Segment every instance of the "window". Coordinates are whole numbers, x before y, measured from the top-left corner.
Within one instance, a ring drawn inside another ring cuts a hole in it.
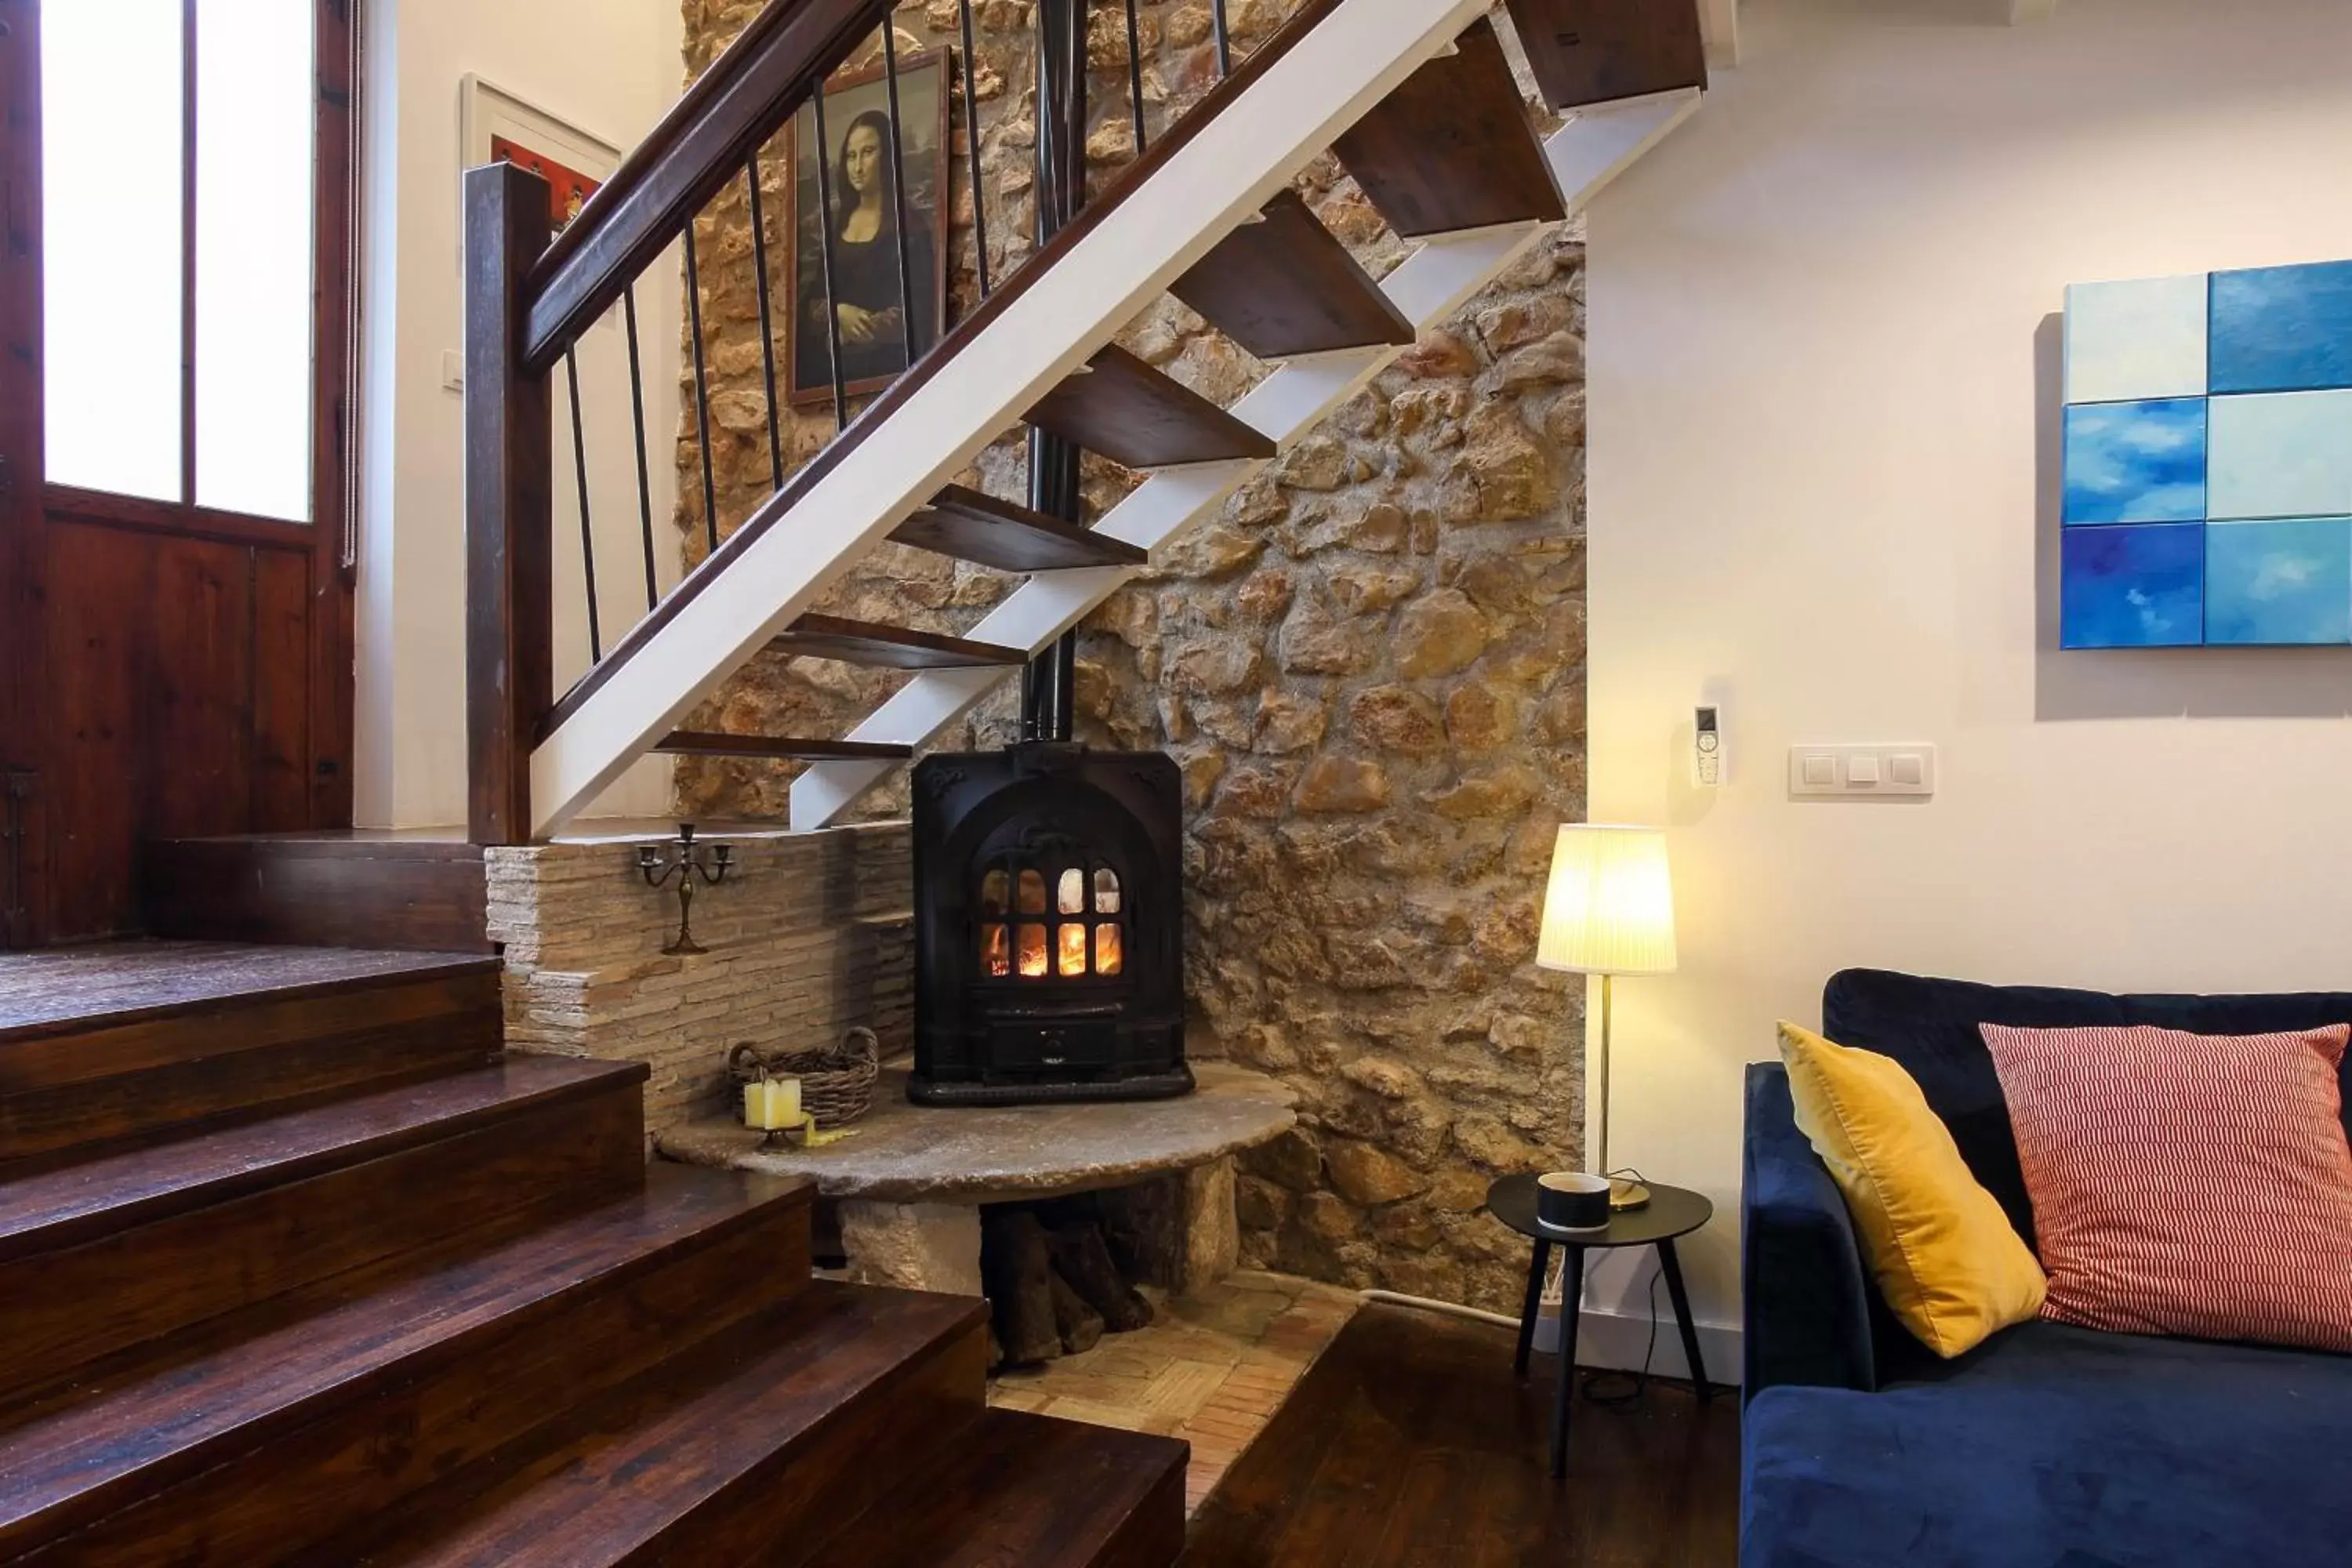
[[[42,8],[42,144],[47,476],[51,483],[284,521],[314,520],[313,448],[319,386],[314,302],[318,259],[316,0],[115,0]]]
[[[1112,977],[1123,973],[1124,946],[1119,878],[1111,867],[1065,866],[1051,875],[1053,922],[1044,919],[1006,921],[1006,915],[1045,917],[1049,875],[1039,868],[990,868],[981,876],[979,956],[982,974],[992,979]]]

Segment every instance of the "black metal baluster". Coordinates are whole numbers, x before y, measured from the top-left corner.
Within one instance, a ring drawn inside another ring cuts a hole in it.
[[[988,298],[990,288],[981,132],[976,104],[972,0],[960,0],[960,20],[961,45],[961,88],[967,140],[973,228],[975,237],[978,287],[982,300]]]
[[[653,609],[659,599],[651,499],[638,329],[633,284],[625,291],[624,305],[631,384],[647,610]]]
[[[696,404],[708,549],[715,554],[719,544],[713,462],[710,448],[709,400],[693,218],[688,220],[685,231],[685,263],[696,399]]]
[[[591,518],[583,425],[576,356],[572,347],[565,348],[565,360],[579,499],[587,623],[593,663],[601,661],[601,642],[594,556],[594,544]]]
[[[774,487],[781,489],[784,480],[770,295],[771,290],[761,191],[759,150],[755,147],[747,164],[747,175],[765,385],[768,432],[772,460],[772,477]]]
[[[846,425],[845,395],[837,309],[835,295],[835,209],[831,184],[831,157],[826,133],[823,83],[812,97],[820,197],[820,251],[824,297],[824,317],[834,406],[837,430]]]
[[[1132,109],[1132,121],[1136,154],[1139,157],[1145,150],[1146,142],[1141,51],[1137,0],[1126,0],[1125,12]]]
[[[1231,55],[1224,0],[1212,0],[1212,16],[1218,68],[1221,77],[1231,73]]]
[[[904,142],[895,45],[895,26],[887,13],[882,26],[891,144],[887,149],[893,205],[892,219],[901,306],[901,331],[905,365],[910,367],[919,356],[917,300],[914,295],[906,229],[907,207],[902,153]]]

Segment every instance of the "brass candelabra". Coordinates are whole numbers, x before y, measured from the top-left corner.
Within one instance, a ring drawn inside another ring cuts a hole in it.
[[[664,955],[697,955],[709,951],[692,940],[691,910],[698,874],[706,885],[714,887],[723,880],[734,863],[732,846],[722,843],[712,845],[697,844],[695,826],[681,822],[675,842],[639,846],[637,865],[649,886],[657,889],[676,876],[680,910],[680,923],[676,940],[663,948]]]

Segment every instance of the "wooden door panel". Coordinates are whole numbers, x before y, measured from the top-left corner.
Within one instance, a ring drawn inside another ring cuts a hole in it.
[[[249,757],[249,813],[255,821],[293,827],[316,826],[328,819],[314,811],[310,783],[313,768],[310,747],[311,699],[310,560],[281,550],[257,549],[253,553],[255,570],[253,610],[256,630],[252,672],[253,741]]]
[[[310,826],[308,768],[310,557],[281,549],[52,519],[47,531],[47,794],[70,808],[49,813],[49,931],[65,939],[136,931],[141,924],[132,850],[142,839],[292,830]]]

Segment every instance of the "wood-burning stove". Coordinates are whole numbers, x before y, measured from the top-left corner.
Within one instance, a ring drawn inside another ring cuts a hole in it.
[[[1158,1098],[1184,1093],[1193,1086],[1182,1048],[1181,783],[1175,763],[1159,752],[1103,752],[1065,742],[1039,741],[989,753],[931,755],[914,770],[916,1061],[909,1098],[938,1104]]]

